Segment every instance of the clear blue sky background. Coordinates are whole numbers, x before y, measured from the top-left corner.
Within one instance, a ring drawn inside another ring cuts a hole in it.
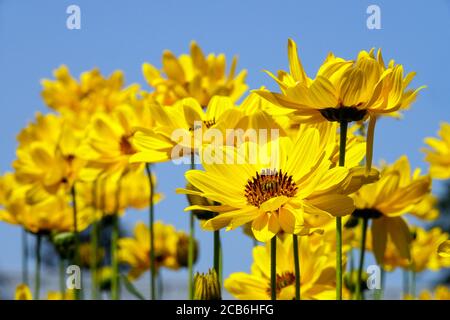
[[[274,71],[287,68],[286,42],[289,36],[297,41],[302,59],[308,73],[312,75],[330,50],[346,58],[354,58],[359,50],[381,47],[386,61],[392,58],[404,65],[407,71],[415,70],[418,74],[413,85],[427,85],[412,110],[406,113],[403,121],[386,119],[378,123],[374,158],[392,161],[403,154],[407,154],[415,167],[427,168],[419,149],[423,146],[423,138],[435,134],[441,121],[450,121],[448,109],[450,105],[450,64],[448,60],[450,49],[450,6],[448,1],[367,1],[363,0],[325,1],[268,1],[264,0],[190,1],[86,1],[32,1],[0,0],[0,131],[1,143],[0,172],[8,171],[15,156],[15,135],[33,118],[35,111],[48,112],[40,97],[40,79],[52,77],[52,70],[63,64],[68,65],[74,75],[96,67],[107,74],[117,69],[125,71],[127,83],[137,82],[145,86],[141,71],[142,62],[149,62],[160,65],[162,51],[167,48],[178,54],[188,51],[190,40],[196,40],[206,52],[224,52],[228,57],[239,54],[239,67],[249,69],[248,82],[251,89],[264,85],[273,88],[272,82],[261,70],[266,69]],[[156,166],[160,189],[167,199],[157,206],[157,218],[181,228],[187,228],[187,216],[182,210],[186,204],[184,197],[174,194],[174,187],[184,186],[183,167],[165,164]],[[225,274],[250,268],[252,243],[238,231],[224,234]],[[20,266],[20,233],[18,228],[0,223],[0,270],[17,270]],[[205,272],[212,262],[212,235],[203,233],[199,236],[203,247],[198,269]],[[71,3],[81,6],[82,30],[67,30],[66,25],[66,9]],[[374,3],[381,7],[382,30],[368,30],[366,26],[366,7]],[[144,212],[129,212],[124,221],[130,228],[138,219],[145,219]],[[435,192],[442,190],[442,183],[436,182]],[[174,277],[174,273],[168,273],[166,277]],[[179,273],[176,277],[183,277],[185,273]],[[393,281],[399,281],[395,275]]]

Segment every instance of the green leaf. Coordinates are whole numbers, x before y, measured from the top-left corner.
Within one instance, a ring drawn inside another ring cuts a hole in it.
[[[140,300],[146,300],[144,296],[139,292],[128,278],[128,277],[122,274],[121,276],[128,292]]]

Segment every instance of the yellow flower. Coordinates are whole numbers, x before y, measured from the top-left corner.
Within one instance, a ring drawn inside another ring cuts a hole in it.
[[[42,94],[44,101],[49,107],[74,121],[74,125],[85,126],[90,117],[98,111],[109,112],[115,109],[115,107],[134,100],[139,87],[136,84],[124,89],[124,84],[123,73],[120,71],[116,71],[108,78],[103,77],[98,69],[94,69],[85,73],[81,74],[79,81],[73,78],[66,66],[63,65],[53,72],[56,80],[50,80],[46,79],[42,80],[43,89]]]
[[[201,274],[197,273],[194,277],[194,300],[221,300],[221,292],[219,280],[216,272],[214,269],[210,269],[207,274]]]
[[[188,236],[182,231],[178,231],[171,225],[166,225],[161,222],[155,222],[154,227],[154,234],[155,244],[154,242],[156,264],[157,268],[164,267],[175,270],[186,265],[183,257],[188,256],[183,251],[187,250]],[[119,249],[119,258],[121,262],[128,264],[131,268],[128,276],[132,279],[136,279],[144,272],[150,268],[150,259],[149,255],[150,249],[150,235],[149,228],[143,222],[139,222],[135,225],[134,234],[134,238],[121,238],[118,243]]]
[[[430,163],[430,174],[433,178],[442,179],[446,179],[450,178],[450,123],[442,123],[438,134],[440,139],[432,137],[426,138],[425,142],[431,149],[423,149],[426,155],[425,160]]]
[[[93,118],[91,124],[87,130],[86,137],[77,151],[77,156],[88,161],[85,167],[81,174],[81,179],[88,181],[92,181],[99,178],[103,174],[107,175],[116,174],[119,176],[129,170],[135,170],[140,167],[137,165],[131,166],[128,159],[137,152],[132,142],[135,127],[140,126],[150,127],[153,125],[147,108],[138,108],[134,106],[126,105],[118,106],[112,113],[97,113]]]
[[[69,197],[63,192],[53,195],[47,194],[41,201],[34,203],[29,203],[26,196],[29,192],[29,186],[23,186],[18,184],[13,174],[8,173],[0,178],[0,205],[3,209],[0,209],[0,220],[15,225],[22,225],[28,232],[47,234],[53,231],[57,232],[73,231],[73,215]],[[89,225],[92,217],[88,212],[81,212],[77,216],[78,231],[82,231]]]
[[[29,288],[26,284],[21,284],[16,287],[15,296],[15,300],[33,300],[31,292]]]
[[[185,174],[187,181],[200,191],[178,189],[179,193],[196,194],[221,204],[216,206],[191,206],[184,210],[198,209],[218,212],[217,216],[205,222],[202,226],[209,230],[216,230],[226,227],[228,231],[252,221],[253,236],[260,241],[265,242],[280,232],[292,233],[304,235],[314,231],[314,227],[307,224],[305,215],[334,216],[344,216],[352,213],[354,208],[353,201],[345,193],[351,178],[349,169],[342,167],[331,168],[331,161],[325,157],[325,150],[320,149],[319,130],[310,128],[306,130],[294,141],[287,137],[281,138],[262,144],[250,142],[242,144],[241,148],[223,148],[224,159],[233,159],[222,164],[205,157],[203,164],[205,171],[197,170],[190,170]]]
[[[412,209],[430,192],[431,184],[431,180],[429,176],[420,176],[420,169],[416,169],[412,175],[409,162],[407,156],[402,156],[392,165],[386,167],[382,170],[380,180],[372,184],[366,185],[357,191],[353,196],[356,208],[355,215],[368,218],[372,218],[372,246],[377,262],[382,265],[385,250],[388,239],[392,241],[403,258],[410,259],[410,253],[409,245],[412,240],[409,229],[402,215],[408,212]]]
[[[43,116],[37,113],[36,122],[31,124],[20,132],[18,136],[19,144],[16,154],[17,158],[13,163],[17,180],[21,183],[32,186],[27,195],[28,200],[32,202],[37,202],[42,200],[46,193],[55,194],[62,190],[68,192],[78,177],[79,172],[84,165],[84,161],[76,156],[76,150],[82,138],[83,132],[74,128],[62,118],[51,114]]]
[[[379,49],[376,58],[373,49],[369,52],[361,51],[355,61],[342,59],[330,53],[318,71],[315,79],[310,79],[307,75],[298,56],[296,43],[290,38],[288,44],[288,53],[290,72],[280,71],[277,77],[268,72],[271,77],[277,82],[282,93],[273,93],[261,90],[256,92],[276,105],[288,108],[295,109],[302,122],[339,121],[343,118],[347,121],[357,121],[362,119],[368,114],[374,115],[394,112],[402,107],[406,108],[415,98],[419,89],[413,91],[406,89],[414,76],[414,72],[403,77],[403,65],[395,65],[392,60],[386,68]]]
[[[301,295],[301,299],[308,299],[328,300],[335,299],[335,264],[336,254],[332,247],[319,235],[313,235],[299,238],[300,281]],[[267,242],[266,246],[258,246],[253,249],[253,262],[250,274],[244,272],[232,273],[229,278],[225,280],[224,286],[235,298],[246,300],[270,300],[270,246]],[[295,278],[293,252],[292,237],[287,237],[283,240],[277,238],[277,260],[276,264],[277,270],[276,283],[277,299],[283,300],[293,300],[295,297]]]
[[[423,290],[419,295],[418,299],[421,300],[450,300],[450,291],[448,287],[442,285],[438,285],[434,290],[434,294],[428,290]],[[409,295],[408,295],[404,298],[407,300],[411,300],[414,298]]]
[[[148,178],[142,167],[137,170],[127,172],[119,178],[116,176],[104,177],[92,182],[85,182],[77,184],[79,211],[82,212],[86,211],[90,214],[100,219],[105,215],[117,214],[122,215],[127,208],[143,209],[148,207],[150,196],[150,188]],[[153,199],[154,203],[158,203],[162,198],[162,194],[154,192]],[[152,180],[155,191],[157,184],[156,176],[152,174]]]
[[[245,69],[236,75],[236,70],[237,58],[234,56],[228,76],[226,73],[226,62],[225,55],[221,54],[218,55],[210,54],[206,57],[198,45],[194,42],[191,42],[190,55],[183,54],[178,58],[171,52],[167,50],[163,52],[162,63],[162,70],[160,71],[152,65],[147,63],[143,64],[143,74],[148,83],[154,90],[154,94],[159,103],[166,105],[172,105],[177,101],[184,98],[191,97],[195,99],[203,106],[207,105],[212,97],[216,95],[230,97],[233,102],[237,101],[247,89],[245,82],[246,73]]]
[[[222,142],[226,142],[226,130],[234,128],[242,116],[242,114],[229,97],[223,97],[215,96],[210,100],[204,112],[201,106],[195,99],[189,98],[183,99],[179,101],[172,106],[161,106],[156,104],[151,107],[156,123],[154,128],[139,128],[137,133],[134,135],[133,142],[139,152],[131,157],[131,162],[156,162],[168,160],[174,157],[186,156],[196,151],[205,144],[209,144]],[[215,141],[215,138],[210,136],[214,132],[219,132],[222,136],[222,141]],[[180,148],[178,153],[174,149],[174,145]],[[161,154],[166,157],[159,158]]]
[[[443,240],[448,238],[448,234],[444,232],[439,228],[435,227],[427,231],[419,227],[414,227],[412,230],[412,240],[410,244],[411,259],[409,260],[399,254],[393,242],[389,239],[388,241],[383,260],[383,268],[388,271],[394,270],[397,266],[418,273],[427,270],[437,271],[441,269],[450,267],[450,262],[438,255],[437,252],[439,245]],[[372,250],[371,240],[374,236],[372,234],[368,234],[368,250]]]
[[[75,300],[75,294],[74,290],[68,290],[67,292],[63,293],[56,291],[49,291],[47,295],[47,300]]]

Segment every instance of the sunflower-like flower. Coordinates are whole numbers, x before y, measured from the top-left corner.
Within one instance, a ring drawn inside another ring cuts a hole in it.
[[[245,82],[246,73],[245,69],[236,75],[237,58],[234,56],[228,76],[226,73],[226,59],[224,54],[215,55],[210,53],[206,58],[199,46],[193,41],[190,48],[190,55],[183,54],[178,58],[171,52],[167,50],[163,53],[161,71],[152,65],[147,63],[143,64],[143,73],[147,82],[154,90],[154,95],[159,103],[166,105],[171,105],[181,99],[191,97],[195,99],[203,106],[207,106],[211,98],[216,95],[229,97],[234,102],[238,100],[247,89]]]
[[[194,98],[187,98],[179,101],[172,106],[162,106],[155,104],[151,108],[156,124],[153,128],[138,128],[136,133],[133,138],[133,143],[139,151],[129,159],[132,162],[155,162],[167,160],[188,155],[199,150],[203,145],[215,143],[220,144],[226,144],[227,133],[227,129],[232,129],[236,126],[243,115],[229,97],[223,97],[215,96],[210,101],[204,111],[200,105]],[[158,157],[165,154],[165,156],[160,159]],[[216,133],[222,137],[217,138]],[[173,149],[176,145],[178,149]]]
[[[17,180],[21,183],[31,186],[27,195],[28,201],[35,202],[41,201],[48,194],[55,194],[62,190],[68,192],[78,178],[78,174],[85,163],[85,161],[76,156],[76,151],[81,141],[84,131],[78,130],[60,116],[52,115],[54,114],[42,115],[38,113],[35,122],[30,124],[19,133],[18,137],[19,145],[16,152],[17,158],[13,163]]]
[[[400,255],[393,242],[389,238],[383,258],[383,268],[388,271],[391,271],[398,267],[418,273],[427,270],[437,271],[441,269],[450,267],[450,260],[440,257],[437,253],[438,247],[444,240],[448,238],[448,234],[437,227],[428,230],[418,227],[413,227],[411,231],[412,235],[412,240],[410,244],[411,259],[409,260]],[[369,233],[368,236],[368,249],[372,250],[371,240],[374,236]]]
[[[86,131],[86,136],[77,151],[77,156],[87,161],[85,166],[81,173],[81,179],[88,181],[93,181],[100,178],[103,175],[117,175],[118,177],[130,170],[136,170],[141,166],[137,165],[130,165],[129,158],[137,152],[132,141],[136,126],[151,127],[152,123],[148,109],[127,105],[123,105],[118,107],[111,113],[98,112],[92,119],[91,124]],[[154,162],[159,159],[152,158],[150,162]]]
[[[420,169],[416,169],[412,175],[408,157],[402,156],[392,166],[387,166],[382,170],[380,178],[377,182],[364,186],[351,196],[355,199],[356,210],[354,216],[370,219],[372,220],[372,246],[376,259],[379,264],[383,264],[383,259],[388,240],[393,242],[401,257],[410,259],[410,245],[412,238],[407,224],[402,215],[408,212],[412,209],[430,193],[431,185],[431,179],[428,175],[420,176]]]
[[[320,135],[318,129],[310,128],[293,140],[287,137],[272,140],[265,143],[246,142],[239,148],[226,147],[222,149],[224,162],[220,163],[205,156],[203,164],[204,170],[192,170],[185,173],[186,178],[198,191],[181,189],[177,192],[198,195],[220,204],[216,206],[190,206],[184,210],[196,209],[217,212],[217,216],[205,222],[202,226],[209,230],[216,230],[226,227],[230,230],[252,221],[252,232],[257,240],[265,242],[281,232],[304,235],[318,229],[307,223],[306,215],[333,216],[344,216],[352,213],[354,209],[353,201],[347,194],[352,181],[351,171],[345,167],[332,167],[332,163],[326,156],[326,150],[320,148]]]
[[[54,71],[55,80],[43,79],[42,84],[43,88],[42,95],[44,102],[52,109],[62,114],[65,118],[72,119],[75,125],[84,126],[96,111],[106,112],[110,112],[118,106],[135,100],[139,86],[134,85],[124,88],[124,77],[122,71],[116,71],[108,77],[104,77],[97,68],[87,72],[82,73],[79,80],[76,79],[71,75],[67,66],[62,65]]]
[[[290,72],[279,71],[278,76],[268,73],[279,85],[281,93],[274,93],[262,90],[255,91],[260,95],[275,104],[285,108],[295,109],[300,121],[304,122],[337,121],[358,121],[369,115],[387,114],[406,107],[413,102],[420,88],[416,90],[407,89],[415,74],[411,73],[403,77],[403,65],[396,65],[392,60],[386,68],[380,49],[375,57],[374,49],[368,51],[361,51],[355,61],[342,59],[330,53],[319,69],[314,80],[308,77],[298,56],[296,43],[290,38],[288,44],[288,53]]]
[[[52,232],[58,233],[60,232],[73,231],[73,218],[72,209],[69,203],[69,198],[66,193],[60,192],[57,194],[47,194],[41,201],[34,203],[27,202],[27,195],[30,191],[29,186],[24,186],[19,184],[12,173],[7,173],[0,178],[0,220],[10,224],[23,226],[28,231],[37,234],[49,234]],[[91,215],[87,212],[81,212],[77,217],[78,231],[84,230],[91,222]]]
[[[187,252],[188,236],[182,231],[178,231],[171,225],[167,225],[160,222],[155,222],[154,227],[154,241],[156,268],[164,267],[175,270],[187,265]],[[121,238],[118,242],[119,249],[118,253],[120,262],[130,265],[131,269],[128,276],[132,279],[136,279],[144,272],[150,269],[150,259],[149,255],[150,249],[150,232],[148,227],[143,222],[139,222],[135,225],[133,238]]]
[[[430,149],[423,149],[426,155],[425,160],[430,163],[430,174],[433,178],[442,179],[446,179],[450,178],[450,123],[442,123],[440,129],[438,133],[440,139],[433,137],[429,137],[425,139],[425,143],[427,144]]]
[[[316,234],[308,237],[301,237],[299,240],[300,281],[301,295],[302,299],[322,299],[330,300],[335,298],[335,263],[336,253],[333,247],[321,236]],[[225,280],[224,286],[233,296],[239,299],[250,300],[267,300],[271,298],[270,275],[270,245],[268,242],[265,246],[258,246],[253,249],[253,262],[250,273],[240,272],[231,274],[229,278]],[[277,238],[276,286],[277,300],[291,300],[295,299],[295,279],[292,237],[287,237],[283,240]]]
[[[122,215],[127,208],[143,209],[149,206],[150,192],[150,188],[148,178],[143,169],[141,167],[139,170],[127,171],[119,180],[116,176],[104,177],[92,182],[83,182],[77,184],[77,191],[79,207],[81,212],[86,211],[100,220],[105,215],[117,214]],[[153,199],[154,203],[158,203],[162,198],[162,194],[154,192]],[[151,175],[154,188],[157,186],[157,180],[155,175]]]

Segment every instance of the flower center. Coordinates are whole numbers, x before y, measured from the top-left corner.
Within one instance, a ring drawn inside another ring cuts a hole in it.
[[[207,130],[208,129],[214,125],[216,124],[215,118],[210,119],[212,120],[206,120],[202,121],[202,125],[200,125],[200,121],[195,121],[194,126],[190,128],[189,129],[190,132],[200,129],[204,126]]]
[[[120,149],[122,154],[128,155],[133,154],[136,152],[135,150],[129,141],[129,138],[126,136],[122,136],[120,140]]]
[[[248,203],[259,208],[261,204],[270,199],[279,196],[294,197],[298,188],[293,180],[293,177],[283,173],[281,169],[279,171],[267,169],[269,170],[263,170],[261,174],[257,172],[255,177],[248,180],[245,189],[245,194]]]
[[[276,275],[276,294],[278,295],[282,289],[294,284],[295,282],[295,275],[291,272],[284,272],[284,273]],[[269,295],[271,294],[271,288],[269,283],[269,287],[267,289],[268,296]]]

